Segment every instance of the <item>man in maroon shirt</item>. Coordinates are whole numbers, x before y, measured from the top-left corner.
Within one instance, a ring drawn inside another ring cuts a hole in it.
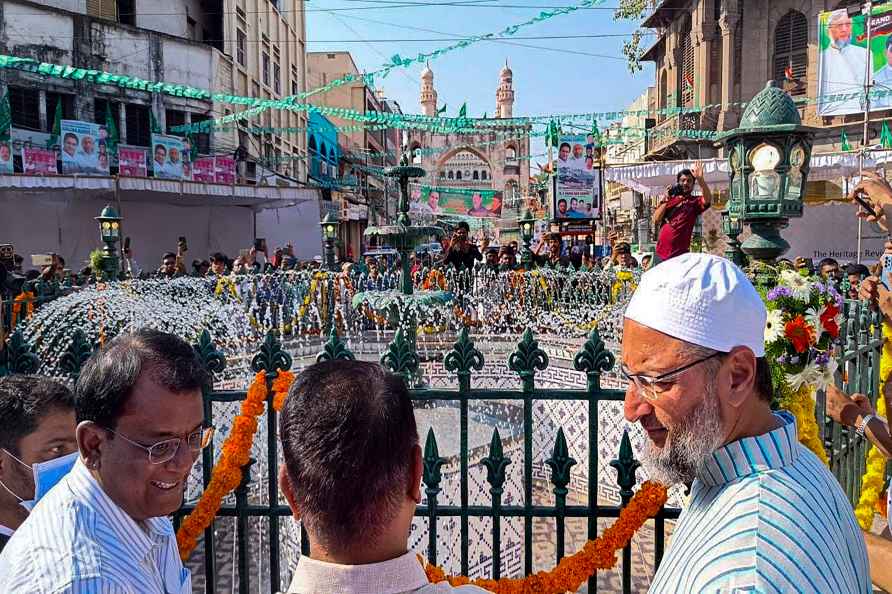
[[[670,189],[669,195],[661,200],[654,214],[653,221],[655,226],[659,231],[654,264],[664,261],[689,251],[692,234],[698,217],[711,206],[711,193],[704,179],[702,165],[696,163],[692,169],[685,169],[677,174],[677,185]],[[695,181],[700,187],[703,196],[692,196]]]

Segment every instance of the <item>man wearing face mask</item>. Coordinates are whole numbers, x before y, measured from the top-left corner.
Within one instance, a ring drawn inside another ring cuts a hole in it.
[[[0,554],[0,591],[4,594],[86,593],[119,594],[191,594],[191,576],[180,560],[170,515],[181,507],[186,480],[201,450],[209,444],[214,430],[204,424],[202,389],[209,379],[195,349],[178,337],[155,330],[143,329],[118,336],[85,362],[75,389],[76,434],[79,456],[72,469],[36,507]]]
[[[76,449],[73,394],[62,384],[40,376],[14,375],[0,378],[0,551],[28,516],[36,501],[73,466]]]

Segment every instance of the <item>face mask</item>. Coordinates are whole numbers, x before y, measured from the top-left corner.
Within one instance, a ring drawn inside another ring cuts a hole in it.
[[[19,500],[21,506],[30,512],[39,500],[54,486],[64,478],[73,467],[79,455],[77,451],[67,455],[44,462],[28,465],[5,449],[7,454],[24,466],[32,470],[34,485],[34,500],[24,500],[12,491],[0,481],[0,485],[8,492]]]

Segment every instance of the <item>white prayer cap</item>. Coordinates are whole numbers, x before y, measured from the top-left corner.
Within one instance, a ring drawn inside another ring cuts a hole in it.
[[[708,254],[688,253],[670,259],[656,266],[644,274],[625,312],[625,317],[647,327],[686,342],[722,352],[728,352],[738,346],[748,347],[758,358],[765,355],[764,334],[767,311],[758,293],[742,271],[729,260]]]

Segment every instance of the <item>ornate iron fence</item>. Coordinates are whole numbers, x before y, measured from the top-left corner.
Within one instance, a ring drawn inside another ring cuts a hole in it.
[[[425,438],[423,482],[427,501],[416,509],[416,516],[428,522],[427,556],[435,564],[439,557],[437,519],[458,518],[460,568],[463,574],[469,570],[469,523],[472,518],[489,518],[492,522],[492,576],[498,578],[502,573],[499,557],[502,520],[517,518],[523,523],[523,572],[533,571],[533,519],[547,519],[554,522],[556,561],[566,554],[566,520],[579,517],[587,520],[587,538],[596,538],[598,518],[616,518],[622,506],[598,505],[598,402],[622,401],[623,391],[601,388],[601,375],[614,367],[614,357],[594,330],[573,360],[573,367],[587,376],[586,389],[553,389],[536,387],[536,375],[549,367],[549,358],[528,329],[506,362],[520,380],[520,389],[483,389],[474,386],[475,373],[483,370],[484,356],[475,346],[465,328],[443,360],[444,368],[456,377],[458,389],[412,388],[412,399],[419,402],[457,402],[458,410],[459,504],[440,504],[443,458],[439,455],[436,435],[432,428]],[[269,550],[265,552],[270,574],[269,586],[272,593],[281,589],[280,518],[292,515],[288,507],[280,503],[275,461],[279,460],[276,413],[272,408],[272,389],[268,393],[266,448],[265,504],[249,504],[250,468],[236,492],[234,505],[224,505],[218,516],[236,519],[238,592],[251,592],[251,563],[258,553],[249,552],[249,519],[269,519]],[[490,497],[489,505],[472,505],[469,496],[469,403],[489,400],[515,401],[522,407],[523,495],[521,504],[503,504],[506,470],[515,461],[508,459],[498,428],[493,431],[487,455],[482,458]],[[536,461],[533,455],[533,403],[543,401],[579,401],[588,411],[587,501],[584,506],[567,503],[571,467],[578,462],[571,457],[563,431],[559,429],[549,458]],[[875,403],[878,394],[879,364],[883,341],[880,316],[861,302],[847,302],[838,356],[840,384],[849,392],[866,392]],[[865,468],[865,447],[850,430],[828,422],[825,416],[819,415],[833,470],[854,504],[860,495],[860,480]],[[41,362],[16,330],[0,353],[0,375],[37,372]],[[414,346],[400,330],[381,357],[381,364],[411,380],[416,377],[420,362]],[[253,371],[266,371],[270,385],[280,370],[291,369],[292,359],[272,333],[268,335],[250,364]],[[632,497],[637,465],[628,435],[624,433],[618,455],[612,463],[623,506]],[[74,379],[95,348],[79,330],[62,358],[61,368]],[[227,363],[207,332],[202,333],[195,347],[209,372],[220,373]],[[536,463],[549,466],[553,505],[533,503],[533,470]],[[213,591],[217,572],[215,533],[213,525],[204,536],[204,575],[209,593]],[[237,403],[245,398],[245,392],[204,387],[205,415],[212,424],[214,403]],[[679,509],[663,509],[654,520],[654,564],[659,565],[664,549],[665,520],[679,517]],[[340,360],[354,357],[337,335],[333,333],[316,360]],[[622,553],[622,591],[632,591],[632,554],[629,546]],[[202,455],[203,485],[209,484],[214,454],[206,449]],[[176,524],[194,507],[185,504],[175,517]],[[301,548],[305,553],[309,545],[301,532]],[[819,410],[824,410],[824,396],[819,393]],[[595,579],[589,581],[589,591],[595,591]]]

